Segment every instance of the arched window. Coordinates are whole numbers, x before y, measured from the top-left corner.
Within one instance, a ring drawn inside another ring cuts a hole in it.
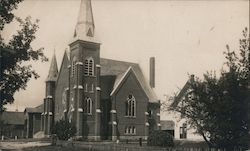
[[[72,114],[70,114],[69,117],[69,123],[73,122],[72,121]]]
[[[91,88],[89,92],[93,93],[94,91],[94,84],[91,84]]]
[[[88,92],[88,84],[86,82],[84,91],[87,92]]]
[[[67,107],[67,103],[68,93],[69,90],[65,89],[63,92],[62,97],[62,107],[64,111],[65,111]],[[60,106],[58,105],[57,105],[58,107]],[[59,112],[59,111],[58,110],[58,112]]]
[[[125,134],[128,134],[129,132],[128,126],[125,126]]]
[[[125,106],[126,110],[125,108],[126,114],[125,112],[126,116],[131,117],[135,117],[136,115],[136,101],[133,95],[130,94],[127,99],[126,104],[125,102]]]
[[[187,137],[187,124],[185,123],[184,122],[180,128],[180,139],[186,139]]]
[[[85,102],[84,105],[85,107],[84,110],[85,108],[84,112],[88,114],[92,114],[92,109],[93,103],[91,99],[92,98],[87,97],[86,99],[85,97]]]
[[[84,70],[84,75],[91,76],[95,75],[94,74],[94,61],[92,57],[85,59]]]
[[[89,73],[88,70],[89,72],[89,62],[86,58],[85,62],[84,71],[85,76],[86,75],[90,74]]]
[[[71,76],[74,77],[76,70],[76,58],[74,57],[72,62],[71,71]]]
[[[93,76],[94,74],[94,62],[93,58],[90,58],[89,61],[89,75]]]
[[[125,128],[124,133],[127,134],[136,134],[136,127],[134,126],[128,125],[130,126],[125,126]]]
[[[125,115],[128,116],[129,114],[129,110],[128,112],[129,106],[128,108],[129,104],[127,100],[125,103]]]
[[[132,129],[132,134],[136,134],[136,129],[134,125]]]

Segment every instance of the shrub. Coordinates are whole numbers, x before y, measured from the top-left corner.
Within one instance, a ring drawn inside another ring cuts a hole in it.
[[[155,131],[151,131],[149,135],[147,140],[147,144],[151,146],[159,146],[166,147],[173,146],[174,144],[173,140],[173,136],[167,132],[166,131],[156,130]]]
[[[76,134],[76,130],[75,126],[71,123],[65,120],[60,120],[59,122],[58,120],[52,129],[52,133],[57,135],[58,139],[63,140],[67,140]]]

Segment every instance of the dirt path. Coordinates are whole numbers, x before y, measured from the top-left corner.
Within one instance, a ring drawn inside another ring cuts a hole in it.
[[[13,150],[18,151],[22,151],[23,148],[26,148],[40,146],[46,146],[50,145],[50,143],[40,142],[0,142],[0,151]]]

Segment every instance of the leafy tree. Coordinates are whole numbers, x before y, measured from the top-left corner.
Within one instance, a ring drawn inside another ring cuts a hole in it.
[[[3,106],[8,103],[12,103],[14,100],[13,96],[15,92],[21,89],[25,89],[29,80],[33,77],[36,79],[40,76],[32,69],[32,65],[27,63],[30,61],[36,61],[38,60],[45,61],[49,60],[43,55],[43,48],[37,49],[39,50],[34,50],[31,45],[32,42],[35,38],[35,34],[38,29],[38,19],[34,23],[31,21],[31,17],[27,17],[26,19],[22,20],[21,18],[15,17],[12,11],[17,8],[17,5],[23,0],[1,0],[0,5],[0,33],[3,31],[5,26],[9,23],[15,18],[18,23],[20,28],[15,35],[13,35],[12,39],[7,42],[5,42],[3,38],[0,34],[0,71],[1,69],[0,78],[0,114],[4,108]]]
[[[0,3],[0,30],[3,30],[4,26],[6,23],[10,23],[13,19],[14,18],[14,14],[10,12],[14,9],[17,9],[18,2],[19,3],[23,0],[1,0]]]
[[[197,133],[201,135],[210,147],[225,148],[229,151],[233,150],[234,147],[238,147],[247,148],[250,140],[249,133],[249,118],[248,116],[249,112],[250,90],[250,64],[249,57],[250,53],[249,40],[249,35],[246,27],[243,31],[243,37],[240,41],[239,54],[235,51],[231,51],[228,45],[226,46],[227,50],[224,54],[226,59],[226,69],[222,69],[220,77],[216,77],[216,74],[212,72],[207,72],[202,80],[196,77],[194,80],[190,80],[189,85],[189,91],[187,91],[187,95],[182,97],[182,99],[178,96],[172,98],[172,103],[169,110],[181,113],[182,117],[187,119],[188,123],[194,128],[196,129]]]
[[[72,137],[76,134],[76,128],[73,124],[66,120],[60,120],[59,122],[58,120],[52,129],[52,133],[57,135],[57,137],[61,140],[67,140]]]
[[[165,147],[174,146],[173,137],[172,135],[165,131],[155,130],[156,131],[152,131],[149,135],[147,140],[147,144],[150,146],[160,146]]]

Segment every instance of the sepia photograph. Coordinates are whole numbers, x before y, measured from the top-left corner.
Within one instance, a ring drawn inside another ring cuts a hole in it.
[[[250,34],[249,30],[250,16],[250,0],[244,0],[0,0],[0,151],[250,151]]]

